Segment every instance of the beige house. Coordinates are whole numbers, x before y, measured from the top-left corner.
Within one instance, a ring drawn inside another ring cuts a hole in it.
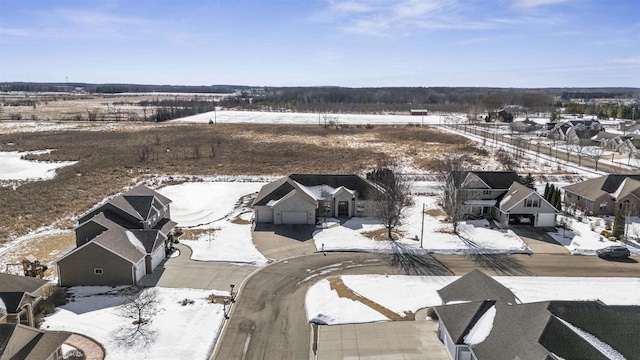
[[[318,217],[326,217],[347,218],[356,216],[361,217],[371,216],[373,204],[377,195],[381,192],[373,183],[357,175],[329,175],[307,174],[293,174],[263,186],[258,195],[252,204],[255,212],[255,221],[259,223],[288,224],[305,224],[314,225]]]
[[[76,229],[76,248],[56,261],[60,286],[88,285],[92,286],[105,285],[122,285],[137,284],[146,274],[150,274],[162,261],[173,242],[176,223],[169,218],[171,200],[143,185],[139,185],[122,194],[118,195],[90,211],[79,219],[80,224]]]
[[[611,174],[569,185],[564,187],[564,203],[568,206],[585,212],[592,215],[614,215],[617,210],[621,210],[628,215],[637,215],[640,208],[640,175],[634,174]]]
[[[51,285],[48,281],[37,278],[0,273],[0,323],[8,323],[21,324],[33,327],[35,326],[34,311],[39,302],[45,297],[45,289]]]
[[[469,218],[485,218],[492,219],[504,226],[511,224],[526,224],[538,227],[554,227],[556,215],[558,211],[533,189],[518,183],[519,178],[516,172],[510,171],[455,171],[450,174],[465,192],[466,213]]]

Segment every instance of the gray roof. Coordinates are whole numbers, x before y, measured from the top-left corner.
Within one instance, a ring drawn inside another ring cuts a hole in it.
[[[154,198],[150,196],[123,196],[135,210],[143,219],[148,219],[149,215],[153,202]]]
[[[451,175],[455,176],[456,181],[462,181],[466,178],[469,173],[473,173],[484,182],[492,189],[508,189],[512,183],[518,180],[518,176],[516,172],[510,171],[452,171]]]
[[[497,301],[496,306],[496,313],[491,331],[486,339],[482,342],[472,346],[472,350],[479,360],[543,359],[549,355],[549,351],[542,345],[538,341],[546,326],[551,316],[547,310],[548,302],[544,302],[525,304],[509,305],[503,301]]]
[[[610,174],[565,186],[563,189],[587,199],[594,200],[606,194],[611,194],[615,192],[626,178],[629,178],[640,181],[640,174]]]
[[[342,186],[348,189],[357,191],[359,198],[366,200],[372,198],[379,191],[373,183],[357,175],[323,174],[293,174],[276,180],[263,186],[251,206],[265,206],[269,201],[280,199],[295,189],[294,185],[289,182],[292,181],[296,182],[301,185],[310,187],[314,186],[325,185],[335,188]]]
[[[83,246],[87,246],[89,244],[94,243],[98,244],[134,264],[138,263],[138,262],[147,255],[141,251],[130,242],[126,234],[125,230],[118,228],[112,228],[102,233],[92,240]]]
[[[163,218],[155,225],[153,229],[158,230],[165,236],[169,236],[168,235],[176,226],[177,224],[178,223],[167,218]]]
[[[0,299],[5,305],[8,314],[17,314],[20,310],[20,304],[26,292],[22,291],[23,292],[0,292]]]
[[[149,188],[142,184],[136,186],[123,193],[122,192],[122,196],[139,196],[156,197],[163,205],[167,205],[172,202],[172,201],[163,195],[154,190]]]
[[[437,291],[444,304],[453,301],[472,301],[495,300],[503,300],[514,305],[517,302],[516,297],[510,290],[489,276],[477,269],[475,269],[452,283]]]
[[[42,360],[49,359],[65,341],[69,338],[71,334],[66,332],[52,332],[40,330],[17,324],[0,324],[0,356],[6,357],[11,360]],[[26,335],[31,340],[13,354],[4,354],[8,350],[7,346],[14,334],[22,338]]]
[[[438,306],[435,309],[439,319],[444,323],[453,342],[457,344],[464,344],[464,338],[484,313],[496,303],[494,300],[484,300],[457,304]]]
[[[499,205],[499,208],[504,211],[508,210],[519,203],[525,199],[530,195],[536,191],[515,181],[509,188]]]
[[[160,234],[158,230],[130,230],[130,232],[134,234],[136,238],[138,238],[145,248],[147,253],[151,253],[155,250],[161,245],[164,244],[164,240]]]
[[[640,358],[640,345],[635,341],[630,341],[629,334],[640,334],[640,306],[610,306],[598,301],[552,301],[548,307],[548,311],[558,317],[592,335],[611,346],[628,359]],[[552,342],[559,337],[551,335],[545,340],[554,346],[553,352],[559,355],[571,353],[572,349],[562,342]]]
[[[21,276],[3,273],[0,273],[0,291],[5,292],[27,292],[32,293],[49,283],[48,281],[32,277]]]

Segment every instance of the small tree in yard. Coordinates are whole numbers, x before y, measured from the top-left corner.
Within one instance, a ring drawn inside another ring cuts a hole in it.
[[[618,210],[615,214],[613,229],[612,236],[619,238],[623,235],[624,235],[625,229],[625,217],[622,211]]]
[[[152,320],[158,301],[157,290],[154,288],[144,288],[135,286],[127,289],[123,296],[123,303],[120,308],[120,315],[126,318],[133,319],[132,323],[133,327],[124,327],[118,335],[118,340],[125,345],[131,346],[140,341],[146,343],[150,342],[153,335],[153,333],[147,326]]]
[[[379,185],[382,191],[374,203],[374,215],[387,230],[388,239],[392,240],[392,230],[401,224],[408,214],[407,213],[410,207],[413,203],[411,196],[411,185],[408,180],[395,172],[389,167],[383,167],[374,170],[367,174],[367,178]]]
[[[453,231],[456,235],[458,232],[458,224],[463,220],[466,213],[466,208],[465,201],[468,199],[467,192],[461,185],[462,179],[460,179],[453,173],[445,178],[443,188],[443,207],[449,218],[453,226]]]

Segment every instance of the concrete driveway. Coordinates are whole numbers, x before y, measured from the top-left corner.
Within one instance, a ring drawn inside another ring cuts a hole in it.
[[[236,285],[236,290],[239,289],[239,285],[252,273],[258,268],[256,266],[246,265],[240,265],[222,262],[212,262],[194,261],[190,260],[192,252],[190,248],[182,244],[177,244],[176,247],[180,252],[180,256],[173,258],[168,258],[156,268],[152,274],[149,274],[142,278],[141,285],[146,286],[155,286],[175,288],[215,289],[220,290],[230,290],[230,284]]]
[[[546,233],[556,229],[544,228],[538,228],[528,225],[510,225],[510,229],[515,233],[522,238],[535,254],[559,254],[563,255],[571,253],[566,248],[554,240],[554,239]]]
[[[312,235],[315,230],[315,225],[276,225],[270,224],[256,223],[252,231],[252,236],[253,242],[257,249],[268,259],[278,260],[286,258],[314,253],[316,250]]]
[[[438,322],[433,321],[393,321],[389,322],[325,326],[319,326],[319,332],[317,360],[368,359],[426,359],[449,360],[449,357],[444,346],[437,337]]]

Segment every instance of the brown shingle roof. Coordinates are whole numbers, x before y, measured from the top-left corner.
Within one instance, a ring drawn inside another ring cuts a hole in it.
[[[36,278],[9,274],[4,273],[0,273],[0,291],[13,292],[17,291],[21,291],[33,293],[45,285],[49,283],[48,281]]]

